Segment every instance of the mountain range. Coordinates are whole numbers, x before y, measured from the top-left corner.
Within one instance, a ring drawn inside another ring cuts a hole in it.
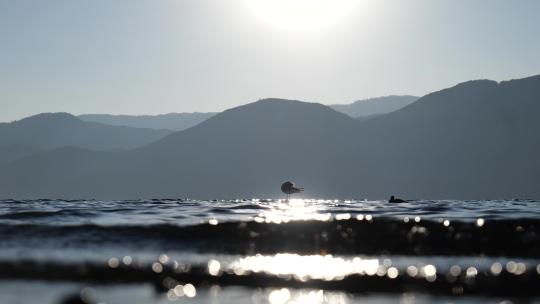
[[[135,148],[146,145],[159,139],[172,132],[168,130],[159,130],[114,126],[91,122],[85,122],[68,113],[44,113],[9,123],[0,123],[0,164],[5,164],[17,159],[40,152],[67,146],[73,146],[87,149],[109,151]]]
[[[306,188],[305,196],[339,198],[386,198],[392,194],[412,198],[445,198],[468,199],[497,198],[539,198],[540,190],[537,186],[540,179],[540,123],[537,118],[540,113],[540,75],[522,79],[500,82],[486,80],[470,81],[422,97],[401,109],[366,120],[358,120],[320,104],[278,99],[266,99],[224,111],[188,129],[171,133],[147,145],[125,151],[94,151],[79,147],[65,147],[31,155],[0,167],[0,197],[22,198],[41,197],[88,198],[192,197],[201,198],[278,197],[281,181],[292,180]]]
[[[89,122],[95,122],[112,125],[133,127],[138,128],[165,129],[179,131],[189,128],[215,115],[216,113],[196,113],[173,113],[157,115],[121,115],[99,114],[86,114],[77,116],[82,120]]]
[[[338,104],[330,105],[330,107],[339,112],[341,112],[355,118],[360,118],[371,117],[392,112],[402,108],[414,102],[419,99],[419,97],[407,95],[401,96],[392,95],[390,96],[378,97],[374,98],[359,100],[349,104]]]
[[[141,128],[164,129],[178,131],[184,130],[194,126],[217,114],[213,112],[201,113],[195,112],[193,113],[172,113],[157,115],[121,115],[99,114],[85,114],[77,116],[82,120],[89,122],[94,122],[111,125]],[[340,104],[330,105],[335,111],[341,112],[355,118],[365,118],[388,113],[399,109],[417,100],[419,97],[407,96],[389,96],[366,99],[356,101],[350,104]]]
[[[76,116],[66,113],[44,113],[32,116],[10,123],[0,123],[0,166],[20,158],[49,150],[67,146],[98,150],[106,150],[129,149],[148,144],[161,138],[170,133],[190,128],[215,115],[217,113],[195,113],[173,113],[157,115],[121,115],[99,114],[87,114]],[[340,111],[351,116],[359,118],[369,118],[374,116],[370,113],[382,113],[393,110],[399,105],[404,106],[401,96],[388,96],[390,97],[375,98],[367,100],[361,100],[349,105],[336,105],[330,107],[340,107]],[[368,107],[362,106],[369,103]],[[368,116],[362,116],[363,112]]]

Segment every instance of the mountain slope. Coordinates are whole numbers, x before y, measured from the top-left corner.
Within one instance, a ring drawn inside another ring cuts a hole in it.
[[[12,145],[3,147],[5,146],[0,147],[0,166],[4,165],[21,158],[36,154],[43,151],[39,149],[20,145]]]
[[[424,96],[414,103],[396,112],[363,122],[358,134],[368,144],[363,151],[365,161],[353,161],[351,169],[363,172],[356,177],[357,182],[376,196],[383,196],[391,191],[410,197],[459,198],[487,198],[540,197],[540,191],[533,185],[540,180],[540,159],[539,155],[540,141],[536,133],[540,128],[540,124],[536,118],[540,112],[540,76],[498,83],[491,81],[473,81]]]
[[[84,122],[72,115],[65,113],[44,113],[10,123],[0,123],[0,147],[19,146],[23,146],[38,149],[53,149],[65,146],[74,146],[91,149],[102,150],[129,149],[141,146],[157,140],[170,133],[172,131],[162,130],[141,129],[126,127],[112,126],[96,123]]]
[[[215,115],[217,113],[168,113],[170,114],[154,115],[143,115],[139,116],[129,115],[90,114],[78,115],[81,120],[89,122],[96,122],[111,125],[135,127],[137,128],[165,129],[178,131],[186,129],[196,125],[205,120]]]
[[[413,198],[450,198],[465,199],[527,197],[540,197],[540,189],[536,186],[540,180],[540,138],[537,134],[540,124],[536,118],[540,113],[540,76],[506,82],[472,81],[426,95],[414,103],[392,113],[362,121],[356,120],[322,105],[275,99],[264,100],[225,111],[190,129],[173,133],[154,143],[136,150],[113,153],[100,153],[76,149],[64,149],[32,156],[2,168],[0,197],[87,197],[108,198],[169,197],[222,198],[279,196],[279,184],[290,178],[306,188],[305,196],[351,198],[385,198],[392,194]]]
[[[164,163],[153,163],[153,167],[160,167],[160,173],[168,179],[174,179],[176,188],[191,196],[202,197],[225,197],[271,195],[279,194],[270,185],[289,179],[307,180],[311,178],[321,179],[331,167],[340,153],[336,148],[346,143],[356,125],[356,121],[323,105],[276,99],[266,99],[254,103],[228,110],[191,129],[171,135],[139,151],[145,155],[145,159],[156,158],[170,160]],[[168,191],[167,187],[163,187],[163,191]]]
[[[402,96],[397,96],[393,95],[391,96],[380,97],[360,100],[350,104],[339,104],[331,105],[330,107],[337,111],[348,115],[355,118],[359,118],[389,113],[402,108],[414,102],[419,99],[419,97],[406,95]]]
[[[275,195],[274,187],[267,186],[286,179],[305,179],[309,177],[324,176],[326,167],[333,163],[328,157],[339,143],[346,140],[349,135],[342,133],[355,128],[356,120],[322,105],[274,99],[261,101],[225,111],[190,129],[172,134],[155,143],[140,149],[118,153],[97,153],[92,157],[93,152],[79,149],[61,149],[21,160],[3,168],[4,172],[13,172],[11,179],[5,181],[6,185],[0,194],[6,197],[34,197],[43,196],[112,198],[181,196],[200,197],[227,197],[265,195]],[[25,173],[32,172],[36,173],[30,176]]]

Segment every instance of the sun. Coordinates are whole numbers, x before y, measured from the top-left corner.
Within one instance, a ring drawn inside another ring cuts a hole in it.
[[[273,27],[286,30],[306,30],[326,28],[336,25],[340,22],[353,10],[354,10],[361,0],[246,0],[247,5],[251,8],[254,13],[259,20]]]

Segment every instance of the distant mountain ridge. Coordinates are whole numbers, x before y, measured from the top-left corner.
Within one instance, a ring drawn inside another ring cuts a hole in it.
[[[165,129],[179,131],[189,128],[215,115],[217,113],[201,113],[196,112],[192,113],[172,113],[156,115],[142,115],[138,116],[134,115],[121,115],[99,114],[85,114],[77,116],[84,121],[91,122],[95,122],[112,125],[133,127],[140,128]]]
[[[484,80],[466,82],[425,96],[399,110],[367,120],[357,120],[323,105],[289,100],[268,99],[227,110],[189,129],[173,133],[144,147],[122,152],[95,152],[82,149],[66,148],[30,156],[2,167],[0,197],[129,198],[172,197],[214,198],[261,197],[280,197],[279,185],[286,180],[292,180],[306,188],[305,196],[335,198],[386,198],[392,194],[413,198],[434,198],[477,199],[526,197],[540,198],[540,162],[540,138],[537,133],[540,128],[540,75],[523,79],[499,82]]]
[[[68,113],[43,113],[9,123],[0,123],[0,164],[5,164],[17,159],[47,150],[68,146],[72,146],[94,150],[102,150],[106,151],[127,149],[131,149],[145,145],[157,140],[172,132],[167,130],[157,130],[115,126],[83,121]]]
[[[165,129],[177,131],[181,131],[196,125],[217,114],[214,112],[200,113],[202,112],[195,112],[191,113],[173,113],[154,115],[123,115],[101,114],[83,114],[78,116],[82,121],[95,122],[112,125],[133,127],[140,128]],[[339,112],[341,112],[355,118],[361,118],[375,116],[391,112],[401,108],[417,100],[419,97],[405,95],[401,96],[391,95],[392,96],[379,97],[361,100],[355,102],[350,104],[337,104],[329,106]]]
[[[66,113],[43,113],[16,121],[9,123],[0,123],[0,146],[20,145],[45,149],[52,149],[64,146],[73,146],[90,149],[101,150],[130,149],[148,144],[172,132],[165,130],[157,130],[108,125],[99,123],[89,122],[85,122],[70,114]]]
[[[338,104],[330,105],[330,107],[339,112],[341,112],[355,118],[375,117],[375,116],[392,112],[402,108],[414,102],[419,99],[419,97],[406,95],[401,96],[395,95],[391,95],[389,96],[379,97],[367,99],[359,100],[350,104]]]

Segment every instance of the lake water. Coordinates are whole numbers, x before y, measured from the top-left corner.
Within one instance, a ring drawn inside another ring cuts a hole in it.
[[[383,201],[352,201],[295,199],[290,201],[253,199],[247,200],[205,201],[169,199],[118,201],[72,200],[0,200],[0,303],[81,303],[81,297],[89,303],[330,303],[463,303],[540,302],[540,202],[532,200],[469,201],[413,201],[396,205]]]

